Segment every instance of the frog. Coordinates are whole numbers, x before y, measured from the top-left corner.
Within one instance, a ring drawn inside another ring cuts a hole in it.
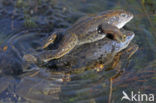
[[[52,61],[46,64],[45,65],[52,70],[54,69],[52,68],[57,68],[57,71],[63,72],[62,71],[73,73],[80,72],[84,72],[84,70],[89,69],[95,69],[104,68],[104,67],[108,69],[108,66],[111,66],[111,68],[114,68],[116,65],[118,61],[117,58],[118,56],[116,55],[120,53],[120,57],[122,55],[121,52],[125,52],[129,55],[127,59],[131,56],[137,51],[138,47],[137,45],[133,43],[132,45],[131,40],[132,41],[135,36],[135,34],[134,32],[122,29],[121,32],[126,35],[125,40],[126,41],[120,42],[119,42],[112,40],[108,38],[104,38],[104,41],[103,39],[92,43],[82,45],[79,47],[75,48],[68,54],[63,57]],[[130,48],[126,50],[128,51],[123,51],[127,48]],[[130,43],[131,43],[131,45],[129,45]],[[110,67],[109,68],[110,70]]]
[[[45,63],[50,61],[54,59],[58,59],[62,57],[72,51],[75,47],[86,44],[98,41],[108,36],[113,38],[110,38],[120,42],[124,41],[125,36],[123,35],[119,29],[120,29],[133,18],[133,14],[124,10],[110,10],[94,15],[88,16],[81,18],[74,24],[71,27],[64,31],[62,40],[61,41],[59,44],[58,48],[55,50],[45,50],[39,53],[35,54],[28,54],[24,55],[24,59],[27,61],[35,62],[41,62]],[[54,32],[48,37],[45,43],[42,48],[43,49],[44,49],[49,46],[49,45],[54,43],[55,40],[60,33]]]

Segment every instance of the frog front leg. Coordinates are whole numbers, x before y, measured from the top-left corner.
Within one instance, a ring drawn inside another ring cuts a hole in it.
[[[102,24],[100,29],[103,31],[99,31],[105,33],[106,35],[106,37],[111,38],[109,39],[116,40],[118,42],[124,42],[125,40],[125,35],[120,31],[121,30],[117,28],[117,27],[110,24],[105,23],[103,24]]]

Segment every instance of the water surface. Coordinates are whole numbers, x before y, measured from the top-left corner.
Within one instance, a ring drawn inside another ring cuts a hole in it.
[[[122,60],[122,65],[120,69],[124,70],[124,73],[115,79],[113,80],[112,103],[121,103],[122,91],[124,90],[127,94],[134,90],[137,94],[139,90],[142,93],[151,93],[155,94],[156,65],[156,1],[148,0],[89,0],[44,0],[35,0],[33,1],[29,0],[25,1],[19,0],[8,0],[8,3],[4,0],[0,0],[0,40],[1,48],[6,49],[3,47],[8,46],[9,52],[1,54],[0,57],[4,60],[3,65],[8,65],[6,69],[7,75],[0,74],[0,102],[7,103],[9,102],[14,103],[18,103],[22,102],[29,103],[42,103],[44,102],[49,103],[53,102],[60,103],[58,102],[69,103],[107,103],[109,98],[110,90],[110,78],[117,73],[115,70],[97,72],[93,70],[86,71],[78,74],[74,74],[70,75],[70,78],[66,77],[63,73],[56,73],[49,70],[43,67],[31,66],[35,69],[24,69],[28,66],[22,61],[21,55],[25,53],[33,52],[35,48],[39,47],[41,42],[50,34],[55,30],[60,29],[65,29],[72,25],[76,20],[82,16],[93,13],[97,13],[103,11],[113,9],[122,9],[130,11],[134,14],[134,18],[131,22],[127,24],[125,28],[129,30],[134,31],[136,35],[132,42],[139,46],[139,50],[134,54],[130,60],[128,60],[128,66],[123,64],[127,64],[127,60]],[[23,71],[20,71],[21,67],[26,73],[19,76],[16,76]],[[11,70],[10,67],[12,68],[16,67],[16,71]],[[66,82],[62,82],[64,77]],[[17,66],[16,62],[17,63],[22,64]],[[17,49],[13,49],[15,45]],[[7,58],[8,54],[11,58]],[[70,81],[67,79],[71,79]]]

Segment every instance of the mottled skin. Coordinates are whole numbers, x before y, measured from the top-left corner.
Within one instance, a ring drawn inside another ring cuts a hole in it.
[[[36,59],[31,60],[29,59],[32,55],[25,55],[24,57],[27,61],[31,61],[35,62],[38,61],[47,62],[53,59],[57,59],[63,56],[71,51],[75,46],[79,46],[85,44],[97,41],[102,39],[106,36],[109,35],[113,35],[110,37],[114,37],[112,39],[116,40],[119,42],[124,41],[124,34],[123,36],[119,29],[121,28],[128,22],[133,18],[133,15],[130,13],[123,10],[111,10],[98,14],[99,15],[94,15],[82,18],[76,22],[73,26],[65,31],[64,34],[63,38],[60,44],[59,45],[57,50],[52,50],[44,51],[40,53],[33,55]],[[54,33],[48,38],[43,48],[46,48],[49,44],[53,43],[56,37],[57,37],[57,33]]]

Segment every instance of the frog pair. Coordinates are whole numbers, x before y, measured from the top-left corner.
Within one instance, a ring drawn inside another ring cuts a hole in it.
[[[95,15],[88,16],[81,18],[72,26],[65,31],[63,37],[56,50],[43,50],[42,52],[32,55],[33,54],[28,54],[24,55],[24,59],[27,61],[35,62],[47,62],[51,60],[60,58],[67,54],[68,53],[74,48],[78,46],[95,42],[101,40],[106,37],[107,37],[118,42],[122,42],[125,41],[125,37],[123,33],[119,30],[134,17],[132,13],[122,10],[108,10],[110,11],[103,12],[99,14]],[[47,48],[50,44],[54,43],[54,42],[57,37],[58,33],[56,32],[55,32],[48,37],[45,43],[42,48],[43,49]]]

